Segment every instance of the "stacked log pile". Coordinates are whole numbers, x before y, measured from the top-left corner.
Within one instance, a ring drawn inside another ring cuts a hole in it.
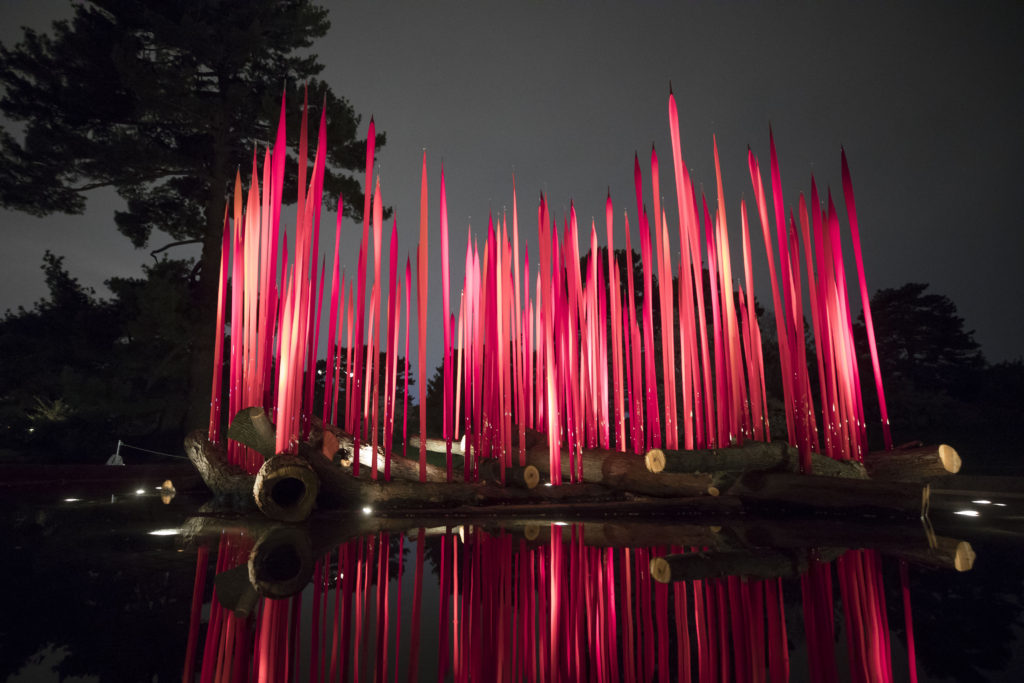
[[[267,459],[255,477],[228,463],[223,450],[197,431],[186,438],[186,451],[215,496],[234,504],[252,501],[271,519],[288,522],[303,521],[316,509],[366,509],[385,514],[414,514],[429,510],[487,510],[515,514],[517,509],[597,505],[626,501],[633,511],[687,512],[715,510],[728,515],[743,507],[809,509],[852,514],[927,517],[931,476],[958,472],[961,461],[953,448],[943,445],[868,454],[863,462],[841,461],[811,453],[812,473],[800,473],[797,449],[782,442],[752,442],[726,448],[680,451],[653,449],[642,456],[603,450],[586,450],[574,455],[562,453],[563,481],[571,479],[570,462],[575,464],[578,483],[553,487],[537,485],[550,479],[548,445],[542,434],[529,433],[524,446],[526,466],[501,468],[497,460],[481,460],[476,474],[479,481],[447,480],[445,469],[427,464],[424,481],[420,481],[420,464],[398,456],[390,458],[390,481],[383,481],[384,454],[364,445],[357,450],[352,436],[335,426],[316,421],[309,440],[300,444],[296,455],[274,453],[274,428],[261,407],[242,410],[232,422],[227,435],[263,455]],[[357,458],[362,466],[359,477],[353,476],[351,465]],[[446,449],[444,442],[433,444],[433,448]],[[455,453],[468,456],[455,444]]]

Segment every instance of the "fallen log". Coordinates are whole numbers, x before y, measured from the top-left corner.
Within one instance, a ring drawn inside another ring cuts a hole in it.
[[[275,429],[262,406],[254,406],[239,411],[232,420],[227,432],[227,436],[251,448],[266,458],[270,458],[275,455],[276,442]],[[326,457],[339,460],[342,465],[350,466],[355,457],[355,442],[353,436],[338,427],[312,416],[309,442],[318,447]],[[390,460],[389,473],[392,478],[419,482],[419,463],[393,453]],[[358,455],[361,466],[372,469],[374,465],[374,450],[371,444],[360,444]],[[426,481],[447,481],[446,473],[442,468],[426,464]],[[385,450],[378,446],[376,466],[379,475],[385,472]]]
[[[226,432],[226,436],[253,449],[267,460],[276,454],[276,440],[275,429],[262,407],[254,406],[239,411],[232,419]]]
[[[252,491],[257,505],[266,516],[272,519],[285,522],[296,522],[306,520],[313,510],[320,487],[320,481],[307,460],[296,456],[283,454],[270,457],[261,467],[254,480]]]
[[[339,454],[340,465],[350,466],[356,457],[353,436],[336,426],[313,417],[310,440],[314,445],[321,444],[321,452],[330,459]],[[393,453],[390,462],[390,475],[392,479],[416,482],[420,481],[420,463]],[[371,444],[360,444],[358,455],[360,466],[370,469],[374,466],[373,458],[374,452]],[[444,482],[448,480],[445,469],[427,463],[425,469],[427,482]],[[383,475],[385,468],[385,453],[383,448],[378,447],[376,469],[379,475]]]
[[[713,486],[715,477],[713,472],[698,472],[667,475],[657,475],[647,470],[642,457],[634,454],[598,449],[590,449],[580,452],[579,457],[582,468],[582,481],[636,494],[660,497],[679,497],[717,495],[719,490]],[[525,453],[527,463],[536,467],[542,475],[550,476],[549,450],[546,444],[536,444]],[[570,481],[572,460],[568,451],[563,450],[561,454],[561,472],[563,481]]]
[[[531,489],[535,488],[540,482],[539,470],[534,465],[527,465],[523,467],[506,465],[504,469],[505,475],[504,484],[518,488]],[[496,459],[490,458],[481,462],[478,469],[478,477],[480,481],[499,485],[503,484],[501,462]]]
[[[414,482],[398,480],[387,482],[355,477],[330,461],[313,445],[300,443],[299,456],[276,456],[269,460],[289,465],[271,477],[257,478],[226,462],[223,450],[197,431],[187,438],[187,450],[216,498],[238,505],[251,506],[255,500],[262,500],[264,514],[280,521],[300,521],[301,517],[297,510],[311,510],[314,500],[317,507],[325,509],[356,509],[417,511],[422,510],[441,510],[467,506],[475,508],[509,505],[584,503],[600,504],[621,499],[622,494],[598,485],[579,484],[559,487],[539,487],[527,490],[464,482]],[[316,475],[317,485],[310,480],[305,465]],[[296,465],[297,460],[303,461],[304,465]]]
[[[581,484],[557,487],[539,487],[527,490],[475,483],[455,482],[413,482],[398,480],[386,481],[357,478],[335,465],[311,448],[300,448],[300,456],[305,457],[320,479],[321,485],[318,505],[334,509],[367,509],[373,512],[392,510],[414,511],[419,512],[464,506],[482,507],[515,504],[539,504],[606,501],[616,499],[616,493],[603,486]]]
[[[213,494],[216,499],[227,502],[235,506],[251,507],[254,503],[253,494],[254,476],[246,473],[241,467],[228,463],[225,450],[209,441],[205,432],[197,429],[186,436],[184,444],[186,454],[199,473],[207,487]]]
[[[714,486],[715,474],[713,470],[699,472],[686,472],[679,475],[659,478],[651,475],[640,456],[618,451],[599,449],[589,449],[581,451],[582,482],[596,484],[622,491],[658,497],[675,497],[717,495],[719,490]],[[533,430],[526,430],[525,465],[535,467],[542,478],[550,479],[550,464],[547,440],[544,433]],[[572,481],[571,464],[574,458],[567,449],[562,449],[560,456],[562,481]],[[438,439],[426,439],[426,447],[433,452],[446,452],[447,446],[446,441]],[[467,447],[464,440],[452,443],[452,454],[465,457],[467,450],[472,454],[471,446]],[[514,442],[512,456],[514,461],[518,461],[519,453],[518,444]],[[420,442],[418,438],[411,438],[410,447],[417,447]]]
[[[783,466],[792,460],[791,449],[785,442],[779,441],[766,442],[752,441],[739,446],[720,448],[687,450],[649,449],[644,456],[644,463],[648,471],[655,473],[683,473],[725,471],[741,471],[751,469],[775,469]]]
[[[582,483],[597,484],[617,490],[659,497],[678,497],[708,495],[717,495],[713,473],[688,473],[666,477],[652,476],[643,465],[643,459],[638,456],[617,451],[599,450],[585,450],[580,455],[583,473]],[[541,477],[550,477],[550,464],[547,444],[541,433],[530,430],[527,433],[526,468],[533,467]],[[392,458],[392,479],[419,481],[419,464],[410,460]],[[352,437],[332,425],[323,423],[314,418],[314,429],[337,436],[341,448],[352,452]],[[427,482],[445,482],[447,477],[444,469],[427,465]],[[563,481],[571,481],[571,459],[568,451],[561,452],[561,468]],[[427,439],[427,447],[434,452],[444,452],[448,446],[444,440]],[[369,466],[373,454],[369,446],[361,446],[359,455],[360,464]],[[528,470],[523,470],[522,483],[528,486],[534,475]],[[453,442],[452,453],[465,456],[462,444]],[[513,482],[520,483],[520,470],[512,468]],[[493,472],[486,470],[480,478],[495,481]],[[410,447],[419,446],[419,438],[410,439]],[[492,460],[481,460],[480,467],[494,467],[486,464]],[[513,459],[517,458],[514,447]]]
[[[655,473],[726,472],[741,472],[755,470],[800,472],[799,450],[782,441],[765,442],[750,441],[741,445],[708,449],[684,450],[650,449],[645,455],[644,461],[648,471]],[[824,476],[860,479],[869,478],[864,466],[858,462],[837,460],[821,454],[811,452],[811,473]]]
[[[869,453],[864,456],[864,464],[870,476],[877,479],[919,481],[930,477],[945,476],[959,472],[962,465],[962,459],[954,448],[946,444],[940,444]]]

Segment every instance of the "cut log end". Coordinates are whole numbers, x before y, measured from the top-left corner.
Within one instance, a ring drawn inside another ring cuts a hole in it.
[[[276,440],[274,427],[261,406],[254,406],[239,411],[232,420],[227,431],[227,436],[251,448],[266,458],[272,457],[275,452],[275,446]]]
[[[527,489],[534,489],[540,482],[540,474],[538,469],[532,465],[528,465],[522,470],[523,483]]]
[[[513,487],[531,490],[537,487],[540,482],[540,471],[535,465],[527,465],[523,467],[513,465],[504,467],[505,485]],[[498,459],[487,459],[482,461],[479,467],[479,478],[483,481],[498,484],[502,484],[502,465]]]
[[[253,490],[254,498],[261,511],[271,519],[287,522],[298,522],[307,519],[312,512],[321,482],[306,460],[288,455],[278,455],[267,460],[257,474]]]
[[[650,572],[653,579],[664,584],[671,583],[672,579],[672,573],[670,563],[663,557],[655,557],[650,560]]]
[[[309,534],[303,528],[287,527],[277,527],[262,536],[251,551],[248,566],[249,581],[261,595],[276,599],[286,598],[299,593],[309,583],[314,571],[314,559]]]
[[[939,459],[945,469],[952,474],[958,473],[962,466],[962,461],[956,450],[951,446],[947,444],[941,444],[938,449],[938,453]]]
[[[648,471],[655,473],[659,473],[665,470],[666,464],[666,456],[663,450],[655,448],[648,451],[645,456],[645,465]]]
[[[959,572],[965,572],[971,570],[977,555],[968,541],[962,541],[957,544],[954,557],[954,568]]]

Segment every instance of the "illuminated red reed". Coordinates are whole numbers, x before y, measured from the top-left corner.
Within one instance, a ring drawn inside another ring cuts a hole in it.
[[[426,329],[429,276],[428,192],[426,154],[424,150],[421,175],[420,216],[420,231],[417,255],[417,314],[418,367],[422,378],[419,384],[419,419],[420,441],[419,459],[420,467],[420,481],[426,481],[426,371]],[[397,242],[397,236],[393,234],[393,240]]]

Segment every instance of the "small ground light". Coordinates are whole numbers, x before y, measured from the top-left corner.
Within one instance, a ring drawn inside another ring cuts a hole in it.
[[[965,516],[973,517],[977,517],[981,514],[975,510],[958,510],[954,514]]]
[[[979,499],[981,500],[976,500],[970,501],[974,504],[983,505],[987,505],[991,504],[991,500]]]
[[[172,529],[159,529],[149,532],[148,531],[148,535],[161,536],[170,536],[177,535],[180,533],[179,529]]]
[[[77,498],[67,498],[62,501],[67,503],[80,502],[81,499]]]
[[[137,489],[135,492],[136,495],[142,495],[145,493],[144,489]]]
[[[371,508],[367,506],[362,508],[362,512],[366,515],[370,515],[372,513],[372,509]]]

